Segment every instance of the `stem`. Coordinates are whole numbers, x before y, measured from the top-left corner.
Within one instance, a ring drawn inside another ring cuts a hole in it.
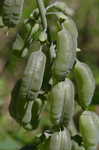
[[[43,0],[36,0],[39,10],[41,17],[43,27],[46,32],[47,29],[47,23],[46,14],[46,10],[44,5]]]

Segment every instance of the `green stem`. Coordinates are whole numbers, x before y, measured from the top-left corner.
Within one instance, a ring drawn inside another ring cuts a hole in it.
[[[41,17],[43,27],[46,32],[47,29],[47,23],[46,14],[46,10],[44,5],[43,0],[36,0],[39,10]]]

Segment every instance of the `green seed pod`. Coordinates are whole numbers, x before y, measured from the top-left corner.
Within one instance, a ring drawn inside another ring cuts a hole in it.
[[[16,25],[20,22],[20,20],[22,13],[23,8],[24,0],[4,0],[3,7],[3,18],[4,24],[8,26],[8,27],[12,27]]]
[[[84,111],[80,117],[79,125],[80,129],[80,132],[83,138],[84,143],[85,147],[87,150],[91,150],[93,148],[93,150],[97,150],[95,149],[94,148],[96,148],[99,141],[99,137],[98,130],[96,127],[95,123],[92,116],[92,112],[88,111]]]
[[[22,81],[22,84],[20,90],[20,96],[23,97],[28,100],[32,100],[36,99],[37,96],[39,91],[40,91],[40,89],[42,85],[43,78],[45,66],[46,61],[46,57],[45,56],[41,50],[33,52],[32,52],[28,60],[24,73]]]
[[[64,79],[69,71],[71,70],[75,61],[76,53],[76,51],[73,46],[73,42],[72,37],[69,31],[65,29],[63,29],[57,33],[57,49],[56,58],[53,64],[52,69],[53,76],[54,80],[60,81],[58,80],[64,80]]]
[[[64,131],[55,132],[53,133],[50,139],[49,150],[71,150],[71,141],[69,133],[67,129],[62,130]]]
[[[88,65],[84,63],[81,63],[81,62],[77,60],[76,64],[74,68],[74,73],[77,86],[78,94],[78,101],[80,105],[84,108],[88,107],[90,105],[95,89],[95,80],[92,72]]]
[[[50,114],[51,120],[53,124],[57,125],[62,123],[64,126],[68,126],[68,124],[71,120],[73,115],[74,109],[74,87],[72,83],[69,79],[67,79],[63,82],[60,82],[53,87],[49,95],[50,107]]]

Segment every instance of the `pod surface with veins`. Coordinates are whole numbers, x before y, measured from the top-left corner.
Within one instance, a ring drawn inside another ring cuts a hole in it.
[[[77,85],[78,97],[78,101],[81,106],[85,108],[88,107],[92,100],[93,95],[95,90],[95,80],[92,72],[88,65],[77,60],[77,61],[74,68],[74,72],[75,80]]]

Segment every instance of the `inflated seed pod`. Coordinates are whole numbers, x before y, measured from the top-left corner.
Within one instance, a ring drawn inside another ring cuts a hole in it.
[[[57,125],[62,123],[63,125],[67,127],[73,116],[74,108],[74,87],[72,82],[68,79],[67,78],[64,82],[60,82],[53,87],[49,95],[50,107],[50,116],[51,120],[54,125]]]
[[[36,99],[37,96],[39,91],[40,91],[40,89],[42,85],[43,78],[45,66],[46,61],[46,57],[41,50],[33,52],[32,52],[28,60],[24,73],[21,86],[20,91],[20,95],[21,97],[26,99],[28,100],[32,100]]]
[[[97,128],[96,127],[95,123],[92,116],[92,112],[88,111],[84,111],[80,117],[79,125],[80,129],[80,132],[83,138],[85,148],[88,150],[92,150],[93,147],[93,150],[96,150],[97,145],[99,142],[99,137],[98,133],[99,133]]]
[[[78,97],[78,101],[80,105],[84,108],[88,107],[90,105],[95,89],[95,80],[92,72],[88,65],[77,60],[74,68],[74,72],[75,80],[77,85]]]
[[[4,0],[3,7],[3,18],[4,24],[10,27],[12,27],[16,25],[20,22],[20,20],[22,13],[23,8],[24,0]]]
[[[53,79],[57,81],[62,80],[64,80],[68,72],[70,72],[70,71],[72,68],[75,61],[76,53],[76,51],[74,47],[73,46],[73,41],[72,36],[68,30],[64,29],[63,29],[57,33],[57,47],[56,58],[54,62],[52,67],[52,71]]]
[[[71,150],[71,141],[69,133],[67,129],[62,130],[64,131],[55,132],[53,133],[50,139],[49,150]]]

